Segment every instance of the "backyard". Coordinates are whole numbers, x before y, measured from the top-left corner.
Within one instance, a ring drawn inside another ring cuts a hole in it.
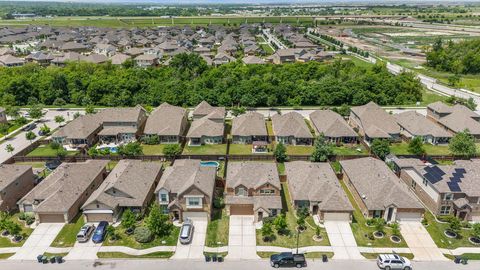
[[[429,155],[451,155],[448,145],[441,145],[423,144],[423,146],[428,156]],[[391,153],[398,155],[408,155],[412,154],[408,151],[408,146],[410,145],[406,142],[401,142],[403,143],[395,143],[391,144],[390,149],[391,149]]]
[[[40,145],[32,151],[27,154],[27,157],[54,157],[58,156],[58,150],[56,149],[52,149],[50,145]],[[67,154],[65,155],[69,156],[73,156],[79,153],[78,151],[66,151]]]
[[[167,144],[159,144],[151,145],[143,144],[141,145],[143,152],[143,154],[146,155],[163,155],[163,150]]]
[[[283,247],[292,248],[296,247],[296,237],[297,219],[293,208],[290,203],[290,196],[288,190],[288,186],[284,183],[282,183],[282,189],[281,193],[282,197],[283,212],[286,216],[287,226],[287,233],[283,235],[276,233],[275,238],[271,241],[264,241],[262,235],[261,230],[257,230],[256,233],[257,245],[264,246],[276,246]],[[298,239],[299,247],[312,246],[326,246],[330,245],[330,243],[327,235],[325,229],[321,228],[321,235],[323,239],[320,241],[316,241],[312,239],[315,234],[315,225],[312,217],[308,216],[306,219],[306,227],[305,231],[301,232]]]
[[[369,152],[368,151],[362,144],[355,144],[353,145],[346,145],[334,146],[333,151],[335,155],[368,155]]]
[[[182,154],[187,155],[225,155],[227,146],[226,144],[208,144],[210,145],[192,146],[185,146]]]
[[[85,224],[83,216],[80,214],[75,217],[75,218],[72,222],[65,225],[64,226],[55,239],[51,245],[53,247],[57,247],[61,248],[66,247],[73,247],[76,241],[76,236],[82,226]]]

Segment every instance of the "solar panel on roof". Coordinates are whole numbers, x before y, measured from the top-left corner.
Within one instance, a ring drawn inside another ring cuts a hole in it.
[[[461,190],[461,189],[457,182],[447,182],[448,187],[449,187],[452,192],[460,192]]]
[[[442,178],[436,175],[429,172],[425,174],[424,175],[424,176],[427,180],[433,184],[434,184],[442,179]]]
[[[463,168],[455,168],[455,171],[459,173],[464,174],[466,173],[466,170]]]
[[[446,174],[445,172],[438,167],[436,166],[429,166],[425,169],[429,172],[430,172],[439,176],[442,176]]]

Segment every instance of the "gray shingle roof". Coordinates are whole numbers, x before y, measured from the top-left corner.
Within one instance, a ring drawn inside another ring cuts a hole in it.
[[[196,117],[202,117],[210,114],[213,112],[215,112],[215,114],[222,115],[223,115],[224,118],[225,112],[225,108],[223,107],[214,107],[209,104],[205,101],[200,102],[195,108],[193,112],[193,116]]]
[[[400,128],[397,124],[393,116],[388,113],[379,106],[373,102],[369,102],[368,104],[351,108],[351,112],[358,116],[361,122],[359,123],[368,137],[373,138],[384,138],[389,137],[394,134],[400,134]]]
[[[1,191],[11,184],[13,182],[19,177],[28,171],[32,171],[32,167],[27,165],[4,164],[3,164],[0,164],[0,191]],[[32,181],[33,183],[33,171],[32,174]]]
[[[330,110],[316,110],[309,115],[311,121],[317,133],[319,134],[323,133],[327,137],[331,137],[335,138],[342,137],[358,137],[357,133],[352,129],[342,117],[342,116],[337,113]]]
[[[199,119],[193,121],[191,125],[187,134],[188,139],[189,138],[199,138],[203,136],[215,137],[219,137],[224,135],[224,123],[222,122],[217,122],[212,120],[207,117],[209,116],[206,116]]]
[[[247,112],[247,113],[234,118],[232,121],[232,130],[231,132],[233,136],[268,136],[264,117],[262,114],[255,112]]]
[[[282,115],[276,114],[271,117],[272,121],[272,125],[275,136],[293,136],[297,138],[314,138],[302,115],[297,112],[293,111]]]
[[[407,111],[397,114],[395,114],[394,117],[399,125],[409,132],[411,134],[415,136],[424,136],[431,135],[435,137],[443,137],[447,138],[452,136],[451,134],[434,122],[429,120],[424,116],[420,114],[415,111]]]
[[[163,103],[158,107],[152,111],[147,120],[144,130],[144,134],[156,134],[162,136],[178,136],[183,134],[182,126],[182,122],[187,112],[184,108],[171,105],[167,103]]]
[[[281,190],[281,186],[276,165],[275,163],[263,162],[230,162],[228,165],[226,180],[226,186],[233,188],[243,185],[247,188],[253,188],[255,189],[267,183]]]

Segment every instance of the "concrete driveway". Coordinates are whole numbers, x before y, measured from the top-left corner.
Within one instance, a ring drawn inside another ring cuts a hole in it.
[[[38,255],[43,254],[48,248],[54,240],[65,224],[63,223],[42,223],[37,226],[21,248],[16,252],[17,253],[8,259],[13,260],[36,260]]]
[[[360,253],[349,223],[348,221],[325,221],[324,224],[328,236],[334,253],[333,259],[346,260],[360,260],[365,259]]]
[[[76,242],[75,242],[74,246],[69,252],[67,256],[65,256],[65,260],[91,260],[98,259],[97,254],[97,253],[102,245],[102,243],[95,244],[92,240],[93,232],[91,237],[90,237],[89,241],[84,243]],[[95,229],[98,225],[98,223],[92,223],[95,227]]]
[[[258,259],[256,252],[256,234],[254,220],[254,215],[248,215],[244,216],[240,215],[230,215],[229,230],[229,239],[228,254],[226,258],[231,259]]]
[[[409,247],[411,251],[414,255],[414,260],[419,261],[445,261],[447,260],[443,255],[440,249],[436,245],[426,229],[424,227],[419,221],[399,221],[400,225],[401,233],[404,239]]]
[[[190,244],[186,245],[181,244],[178,240],[175,253],[172,257],[172,259],[203,259],[204,257],[203,252],[205,244],[206,234],[207,229],[208,221],[207,217],[188,217],[193,221],[194,229],[193,238]]]

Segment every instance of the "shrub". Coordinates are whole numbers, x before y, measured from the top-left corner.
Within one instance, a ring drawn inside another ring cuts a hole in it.
[[[165,146],[162,152],[163,152],[164,155],[170,158],[173,158],[181,154],[182,150],[180,145],[178,144],[169,144]]]
[[[222,209],[225,205],[224,203],[224,199],[221,197],[215,197],[214,201],[213,202],[214,208],[218,209]]]
[[[461,229],[461,223],[459,219],[453,216],[449,222],[448,230],[458,235]]]
[[[148,228],[144,227],[139,227],[135,229],[134,233],[134,237],[137,242],[142,243],[147,243],[153,240],[153,235],[151,231]]]
[[[385,222],[382,218],[375,218],[375,230],[379,232],[384,232]]]
[[[142,141],[144,144],[151,145],[159,144],[160,143],[160,139],[158,135],[153,135],[149,136],[144,136],[142,139]]]
[[[126,209],[123,214],[121,224],[124,229],[134,229],[136,221],[136,219],[135,215],[130,209]]]
[[[119,235],[118,234],[113,226],[109,225],[107,228],[107,235],[108,235],[110,239],[114,241],[119,239]]]
[[[392,234],[396,236],[400,236],[400,229],[399,224],[395,222],[395,223],[390,224],[390,226],[392,230]]]
[[[285,215],[283,214],[279,214],[281,215],[277,215],[277,216],[273,222],[275,228],[279,234],[286,234],[286,231],[288,226]]]
[[[274,236],[274,233],[272,227],[272,223],[268,222],[269,223],[264,223],[261,230],[262,236],[264,241],[269,241],[273,240]]]

